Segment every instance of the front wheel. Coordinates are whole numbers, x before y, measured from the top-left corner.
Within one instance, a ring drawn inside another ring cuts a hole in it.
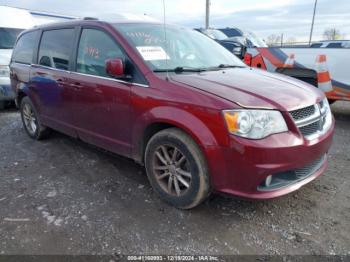
[[[198,205],[207,198],[210,192],[209,173],[205,159],[201,150],[194,140],[186,134],[177,128],[172,128],[161,131],[153,136],[150,140],[146,148],[145,157],[145,164],[148,177],[153,188],[164,201],[180,209],[189,209]]]

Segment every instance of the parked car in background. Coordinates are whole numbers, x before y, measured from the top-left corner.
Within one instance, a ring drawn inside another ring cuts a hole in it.
[[[243,38],[246,46],[246,48],[265,47],[267,47],[267,45],[263,40],[259,38],[252,32],[247,31],[243,31],[237,28],[230,28],[229,27],[225,28],[217,29],[219,30],[225,34],[228,38],[234,40],[238,38]]]
[[[51,128],[110,151],[131,158],[145,166],[150,183],[157,194],[165,201],[179,208],[192,208],[204,201],[211,192],[220,192],[255,199],[267,199],[281,196],[296,190],[322,174],[327,166],[327,153],[330,147],[334,130],[334,121],[327,100],[322,92],[300,81],[248,67],[228,50],[200,33],[181,27],[159,23],[122,22],[116,23],[84,20],[38,27],[24,32],[18,38],[10,66],[12,87],[16,95],[16,102],[20,109],[24,129],[31,138],[39,140],[48,135]],[[167,41],[163,41],[165,29]]]
[[[239,38],[228,38],[225,34],[218,30],[209,28],[211,29],[199,28],[201,29],[194,29],[204,34],[212,39],[216,41],[227,49],[241,59],[243,59],[246,49],[246,44],[243,39]]]
[[[306,82],[318,88],[324,92],[331,103],[339,100],[350,101],[350,78],[348,66],[350,58],[350,54],[349,50],[341,48],[321,48],[299,47],[290,47],[282,48],[271,47],[267,48],[248,48],[244,60],[247,65],[263,69],[272,72],[276,72],[290,76]]]
[[[220,30],[222,32],[228,37],[244,36],[244,35],[243,31],[237,28],[227,27],[225,28],[221,28],[217,29]]]
[[[322,41],[314,43],[312,43],[310,47],[313,48],[350,48],[350,40],[325,40],[327,41]]]
[[[10,7],[0,6],[0,109],[3,109],[8,101],[13,101],[15,97],[14,93],[10,87],[9,69],[9,65],[13,47],[15,43],[17,37],[20,32],[35,25],[29,12],[22,10]]]

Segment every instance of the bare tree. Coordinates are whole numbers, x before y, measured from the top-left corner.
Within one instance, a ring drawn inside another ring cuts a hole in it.
[[[286,41],[285,43],[290,45],[294,45],[297,41],[295,37],[289,37]]]
[[[280,35],[272,34],[270,35],[266,38],[266,42],[268,46],[273,46],[280,45],[281,43],[281,37]]]
[[[323,36],[325,40],[338,40],[342,38],[342,36],[339,30],[335,28],[329,28],[324,31]]]

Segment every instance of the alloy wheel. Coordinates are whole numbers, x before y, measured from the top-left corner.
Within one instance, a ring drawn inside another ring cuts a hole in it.
[[[34,112],[33,109],[30,104],[26,103],[27,104],[24,104],[22,112],[23,116],[24,123],[26,127],[26,128],[31,135],[35,135],[36,132],[38,127],[37,122],[37,120]]]
[[[176,196],[181,196],[185,194],[191,186],[192,176],[190,170],[188,161],[184,154],[175,146],[163,145],[158,147],[154,154],[153,159],[153,171],[155,175],[157,182],[165,192],[171,195]]]

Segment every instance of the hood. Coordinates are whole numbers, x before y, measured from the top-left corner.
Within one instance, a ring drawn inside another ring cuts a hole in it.
[[[9,65],[11,59],[12,49],[0,49],[0,65]]]
[[[262,108],[277,109],[281,111],[290,111],[311,105],[324,98],[323,93],[312,86],[308,84],[293,78],[283,76],[279,74],[273,74],[262,70],[249,68],[234,68],[225,70],[204,72],[196,74],[171,74],[171,81],[184,84],[204,91],[215,95],[235,103],[243,107],[250,108]]]

